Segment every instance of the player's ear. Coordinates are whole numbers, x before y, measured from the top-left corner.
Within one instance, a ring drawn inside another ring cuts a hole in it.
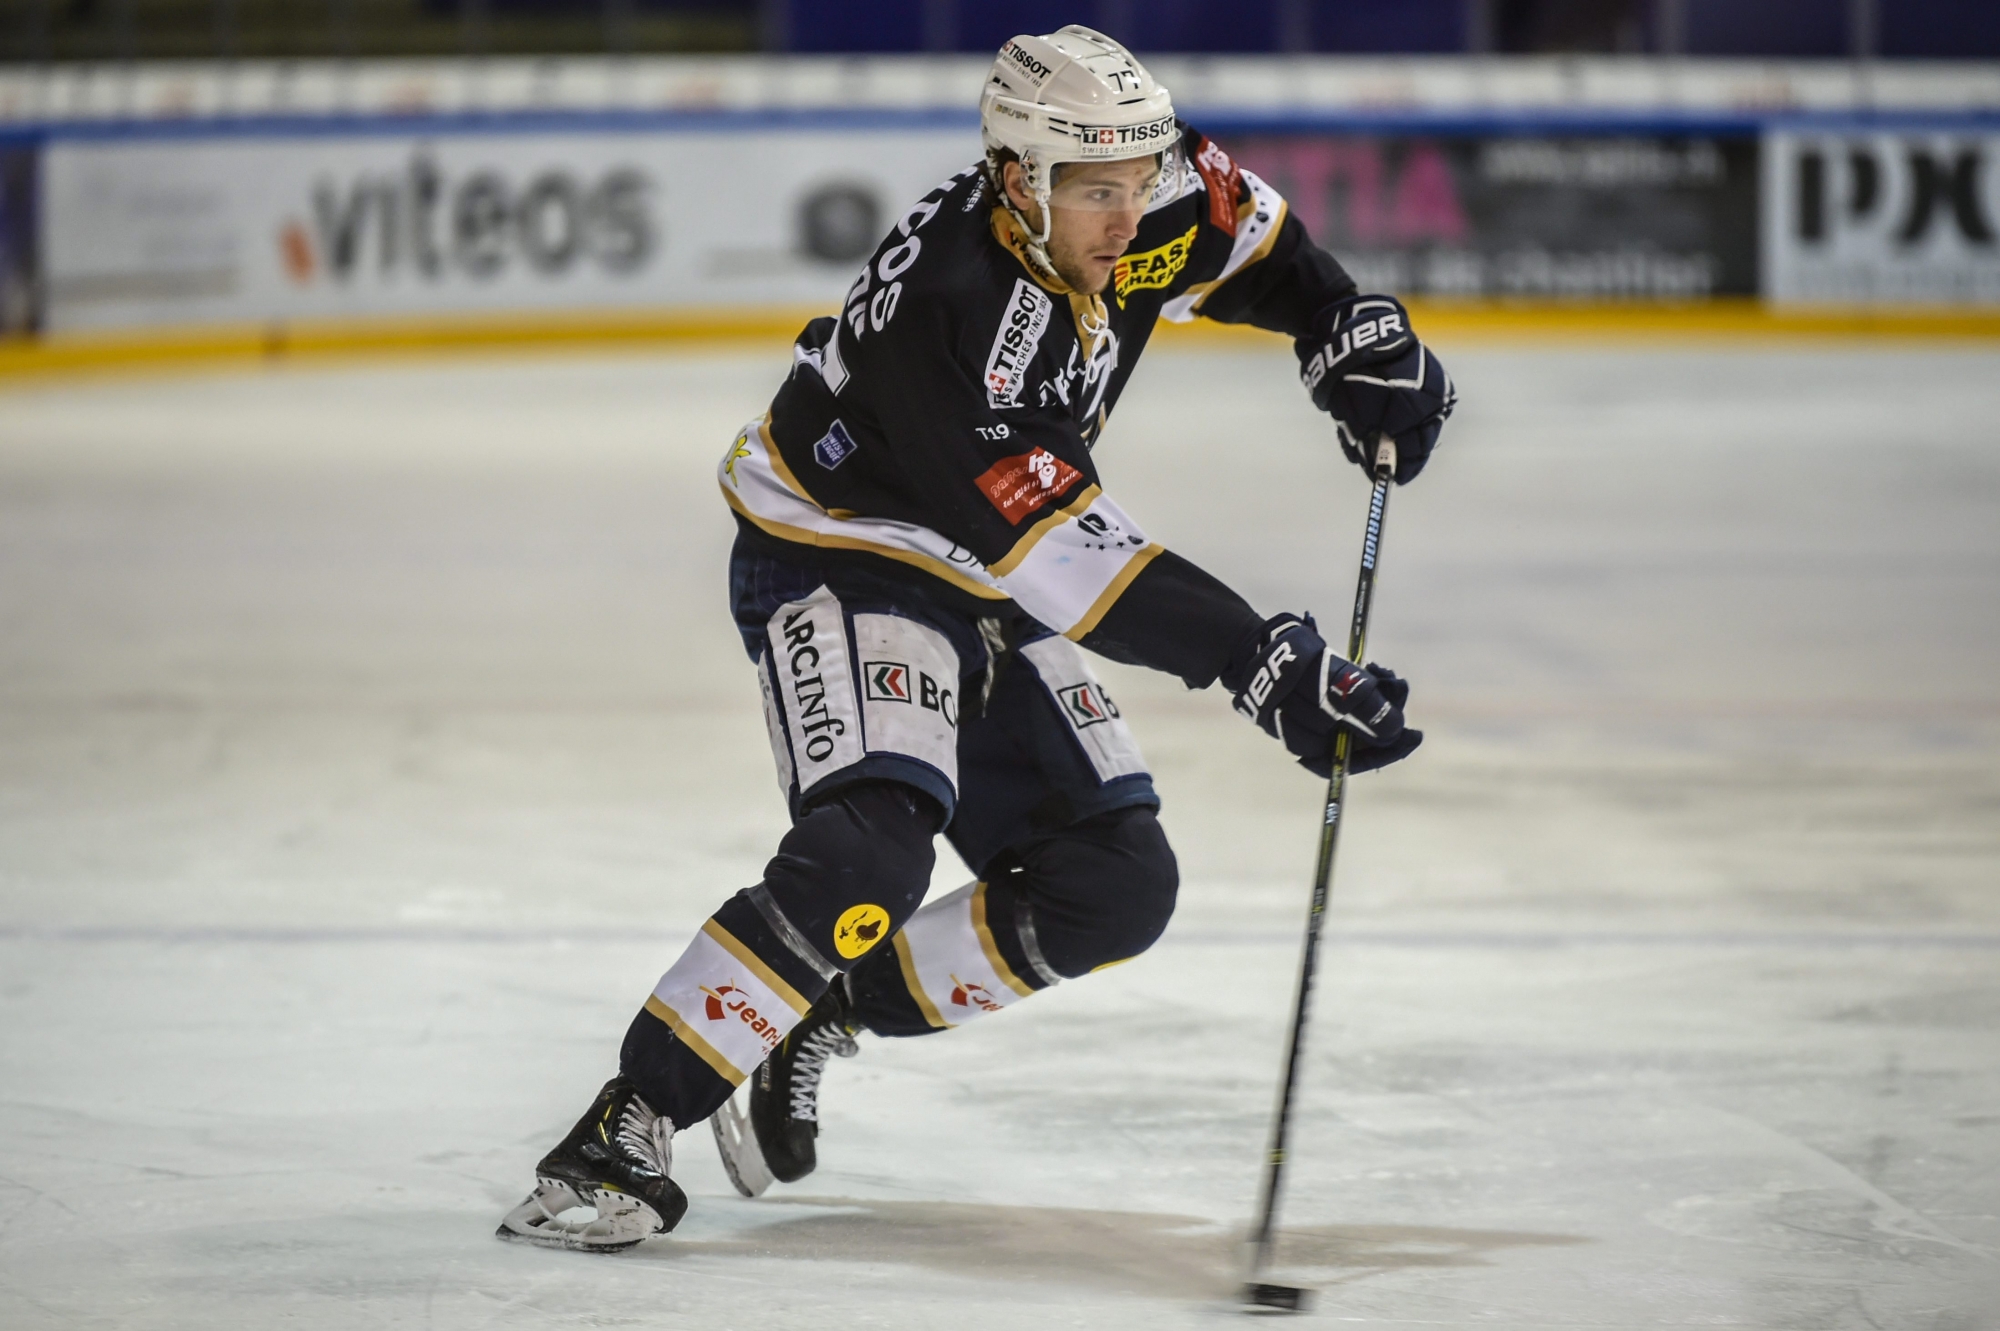
[[[1026,188],[1024,172],[1019,162],[1014,160],[1008,160],[1002,166],[1003,186],[1010,202],[1017,208],[1025,212],[1032,208],[1033,200]]]

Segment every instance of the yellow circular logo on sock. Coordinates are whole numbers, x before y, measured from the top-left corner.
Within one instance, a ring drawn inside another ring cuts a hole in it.
[[[843,958],[852,959],[860,957],[888,935],[889,916],[883,908],[872,904],[863,904],[851,908],[840,916],[834,930],[834,945]]]

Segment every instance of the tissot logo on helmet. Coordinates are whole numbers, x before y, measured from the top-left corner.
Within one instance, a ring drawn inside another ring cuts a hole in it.
[[[1002,52],[1025,72],[1038,81],[1047,79],[1053,71],[1049,65],[1031,55],[1016,42],[1010,41]]]
[[[1028,261],[1046,276],[1054,272],[1047,255],[1050,198],[1057,167],[1066,162],[1112,162],[1157,154],[1164,188],[1177,191],[1186,174],[1180,155],[1180,130],[1169,93],[1118,41],[1085,27],[1074,24],[1049,35],[1018,35],[1001,48],[981,99],[982,133],[990,178],[999,187],[1008,162],[1018,163],[1022,187],[1042,214],[1036,226],[1003,193],[1000,200],[1022,225]]]

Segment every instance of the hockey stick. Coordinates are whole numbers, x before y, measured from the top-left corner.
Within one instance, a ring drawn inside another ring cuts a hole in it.
[[[1252,1235],[1248,1278],[1240,1294],[1244,1303],[1253,1307],[1299,1312],[1309,1304],[1310,1290],[1259,1280],[1269,1265],[1275,1244],[1275,1227],[1290,1119],[1308,1017],[1318,949],[1332,875],[1352,734],[1344,727],[1337,731],[1283,1077],[1275,1111],[1257,1222]],[[1385,435],[1379,442],[1346,658],[1359,666],[1363,661],[1383,524],[1397,455],[1393,440]]]

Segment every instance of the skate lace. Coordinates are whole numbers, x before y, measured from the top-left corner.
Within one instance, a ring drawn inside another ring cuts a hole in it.
[[[616,1141],[627,1153],[641,1160],[663,1177],[670,1176],[672,1159],[672,1138],[675,1128],[671,1119],[655,1113],[635,1094],[629,1101],[621,1118],[616,1134]]]
[[[791,1090],[791,1117],[796,1120],[813,1122],[817,1121],[817,1092],[827,1064],[831,1056],[852,1057],[859,1051],[857,1041],[837,1025],[830,1025],[812,1033],[801,1042],[800,1051],[794,1062]]]

